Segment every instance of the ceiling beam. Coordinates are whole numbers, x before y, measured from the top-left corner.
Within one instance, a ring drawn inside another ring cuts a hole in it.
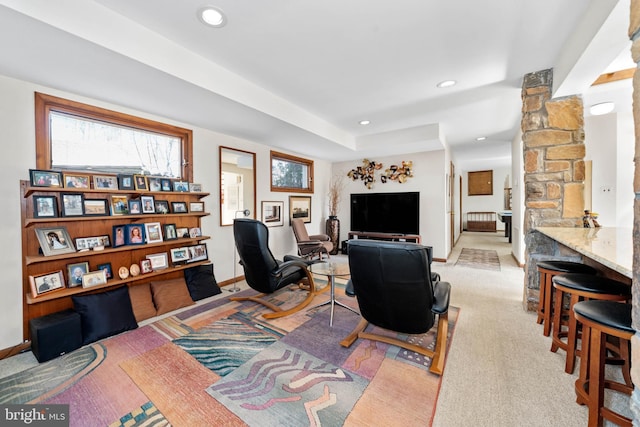
[[[621,80],[632,78],[636,68],[628,68],[630,69],[621,70],[609,73],[601,74],[592,84],[592,86],[608,83]]]

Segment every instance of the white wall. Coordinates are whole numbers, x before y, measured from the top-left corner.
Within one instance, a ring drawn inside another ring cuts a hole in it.
[[[512,172],[512,178],[511,182],[512,188],[512,254],[522,266],[525,262],[525,245],[523,232],[524,220],[524,199],[525,201],[524,183],[523,144],[521,131],[519,131],[511,144],[512,162],[511,168]]]
[[[504,206],[504,192],[505,180],[509,179],[511,183],[511,176],[512,172],[511,168],[504,167],[493,169],[493,194],[484,196],[468,196],[468,172],[474,171],[461,171],[463,180],[462,187],[462,208],[463,222],[466,228],[466,212],[501,212],[505,211]],[[498,230],[504,230],[504,224],[496,218]]]
[[[446,259],[448,252],[447,248],[448,236],[448,219],[446,213],[446,188],[444,168],[446,164],[445,157],[445,150],[439,150],[401,156],[397,156],[369,159],[383,164],[385,168],[393,164],[399,164],[404,160],[412,160],[414,176],[403,183],[393,182],[381,183],[379,179],[369,191],[361,180],[353,181],[347,178],[344,192],[345,196],[341,201],[338,216],[341,222],[341,240],[346,240],[350,227],[350,193],[408,192],[415,191],[420,191],[420,234],[424,245],[433,246],[434,258]],[[362,165],[362,161],[349,161],[345,162],[334,163],[332,169],[334,174],[346,175],[350,170]],[[379,177],[378,172],[375,177]]]
[[[203,234],[213,236],[207,243],[210,258],[214,264],[214,271],[218,282],[233,278],[233,239],[231,226],[219,227],[219,146],[223,145],[256,153],[257,199],[257,214],[259,220],[262,200],[284,202],[284,213],[288,216],[288,193],[271,193],[270,188],[270,147],[253,142],[243,140],[156,116],[26,82],[0,76],[0,128],[2,132],[3,154],[0,159],[1,195],[4,202],[0,224],[0,232],[4,239],[4,247],[0,261],[1,274],[0,283],[0,319],[3,326],[0,330],[0,349],[14,346],[22,342],[22,271],[20,203],[19,181],[29,179],[29,169],[35,167],[34,91],[41,92],[117,111],[192,129],[193,135],[194,181],[202,184],[203,190],[212,194],[203,199],[206,210],[212,214],[202,218]],[[324,222],[327,216],[327,190],[332,166],[327,161],[315,160],[315,192],[312,196],[312,222],[307,225],[311,234],[324,230]],[[287,218],[283,227],[270,228],[270,248],[276,257],[297,253],[297,247]],[[35,238],[35,232],[28,237]],[[238,267],[238,275],[243,272]]]
[[[592,116],[585,118],[585,141],[586,151],[585,160],[592,160],[592,211],[599,214],[598,221],[602,226],[610,226],[632,228],[633,224],[633,209],[634,197],[633,188],[635,139],[633,117],[631,112],[615,113],[599,116]]]

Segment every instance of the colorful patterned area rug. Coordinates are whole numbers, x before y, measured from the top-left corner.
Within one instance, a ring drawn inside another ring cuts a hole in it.
[[[499,256],[495,250],[473,249],[467,248],[463,248],[456,262],[456,266],[468,267],[489,270],[501,270]]]
[[[185,426],[208,425],[242,426],[287,425],[339,426],[370,425],[430,425],[433,418],[441,378],[429,372],[430,359],[383,343],[359,340],[346,350],[338,344],[357,324],[360,316],[336,306],[333,327],[329,327],[329,306],[310,308],[280,319],[266,320],[261,316],[268,310],[252,302],[233,302],[226,298],[218,298],[132,331],[99,342],[22,372],[0,379],[0,403],[70,403],[70,426]],[[294,304],[304,298],[304,291],[293,287],[270,297],[271,302],[281,305]],[[433,330],[423,335],[403,337],[430,348],[435,344]],[[342,281],[336,288],[337,298],[356,309],[357,301],[346,296]],[[449,313],[449,346],[459,310],[451,306]],[[320,303],[329,298],[329,291],[318,295],[312,304]],[[251,289],[233,295],[252,294]]]

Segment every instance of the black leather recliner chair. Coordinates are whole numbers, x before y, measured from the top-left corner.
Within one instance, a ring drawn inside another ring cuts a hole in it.
[[[362,318],[359,324],[350,335],[340,342],[342,346],[348,347],[359,338],[380,341],[414,351],[432,358],[430,372],[440,375],[443,371],[448,327],[448,313],[451,284],[442,281],[432,282],[428,254],[424,246],[415,243],[387,242],[368,240],[354,240],[349,243],[349,262],[351,277]],[[436,324],[437,317],[436,345],[434,351],[399,339],[365,332],[369,323],[385,329],[404,334],[424,334]]]
[[[229,300],[238,301],[250,300],[263,305],[271,309],[274,313],[264,313],[263,318],[278,318],[297,312],[309,304],[315,295],[315,286],[312,275],[307,268],[309,263],[298,257],[289,255],[285,256],[283,261],[276,260],[268,246],[268,228],[262,222],[252,219],[239,218],[234,220],[233,229],[236,248],[239,254],[240,264],[244,267],[245,279],[249,286],[261,294],[248,297],[233,297]],[[308,292],[307,297],[297,305],[286,310],[262,298],[266,294],[273,293],[289,285],[303,283]]]

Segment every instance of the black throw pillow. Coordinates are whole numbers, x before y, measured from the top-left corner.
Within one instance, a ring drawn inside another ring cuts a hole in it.
[[[75,311],[80,314],[82,327],[83,345],[129,330],[136,329],[138,326],[134,316],[127,285],[118,288],[97,294],[72,296],[72,299]]]
[[[197,301],[221,293],[221,291],[214,276],[213,268],[213,264],[205,264],[186,269],[184,271],[184,275],[189,293],[193,301]]]

